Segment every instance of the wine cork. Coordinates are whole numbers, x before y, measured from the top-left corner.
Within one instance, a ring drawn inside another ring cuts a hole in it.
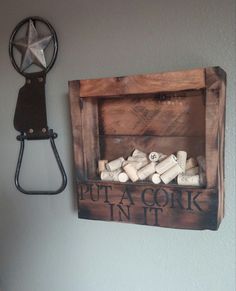
[[[199,174],[199,167],[193,167],[195,168],[191,168],[185,171],[185,173],[187,176],[191,176]]]
[[[179,165],[183,170],[184,173],[186,168],[187,152],[185,151],[178,151],[177,154],[177,161]]]
[[[101,178],[101,180],[108,181],[118,181],[118,176],[122,171],[122,169],[118,169],[114,171],[108,171],[106,170],[101,172],[100,176]]]
[[[183,170],[178,163],[176,164],[165,172],[160,176],[161,180],[166,184],[170,183],[173,179],[174,179],[181,173],[183,173]]]
[[[166,157],[167,159],[167,155],[163,154],[164,153],[159,153],[159,158],[158,162],[159,162],[163,161]]]
[[[135,182],[139,180],[139,178],[137,174],[137,170],[130,164],[128,163],[124,165],[123,168],[126,173],[132,182]]]
[[[137,170],[141,168],[149,163],[149,159],[148,161],[147,157],[128,157],[127,161],[133,165]]]
[[[122,162],[122,167],[123,169],[125,165],[126,167],[126,165],[131,163],[130,162],[126,160]]]
[[[177,164],[177,160],[175,156],[172,154],[166,158],[158,164],[156,165],[155,169],[157,173],[161,175],[162,174],[172,167],[176,164]]]
[[[106,166],[105,168],[106,163],[108,163],[108,160],[99,160],[98,163],[98,172],[101,173],[101,172],[106,170]]]
[[[147,157],[146,153],[143,152],[137,149],[135,149],[132,154],[133,157]]]
[[[149,176],[154,173],[155,173],[155,171],[156,163],[154,162],[152,162],[150,163],[139,170],[138,170],[137,174],[140,180],[144,180]]]
[[[123,161],[124,163],[124,158],[122,157],[119,158],[114,160],[109,162],[109,163],[106,164],[106,169],[109,171],[114,171],[120,168],[121,168]]]
[[[149,161],[145,155],[145,157],[143,156],[139,156],[141,157],[137,156],[133,157],[134,156],[129,156],[131,157],[128,157],[127,161],[129,161],[133,162],[133,161],[137,162],[138,161],[140,162],[143,161],[141,162],[145,161],[149,162]]]
[[[138,160],[134,157],[130,156],[126,159],[128,160],[126,161],[133,162]]]
[[[199,175],[189,176],[188,176],[184,174],[180,174],[180,176],[179,174],[177,178],[177,182],[179,185],[188,186],[200,186],[200,179]]]
[[[132,165],[136,170],[138,170],[145,166],[145,164],[146,166],[148,162],[136,161],[128,161],[128,163]],[[122,164],[123,167],[125,164]]]
[[[155,184],[159,184],[161,182],[160,175],[156,173],[153,174],[148,177],[148,181],[149,180]]]
[[[124,172],[121,172],[118,176],[118,181],[123,183],[128,181],[129,179],[128,175]]]
[[[191,157],[192,158],[189,158],[186,162],[186,169],[184,170],[187,170],[191,168],[193,168],[197,166],[197,162],[196,159],[195,159]]]
[[[206,165],[205,158],[202,156],[198,156],[197,159],[198,164],[200,168],[202,168],[205,172],[206,170]]]
[[[155,152],[151,152],[148,157],[151,162],[157,162],[159,158],[159,153]]]

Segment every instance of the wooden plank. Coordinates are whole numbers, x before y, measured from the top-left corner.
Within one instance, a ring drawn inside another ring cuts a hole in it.
[[[184,188],[149,185],[131,185],[133,184],[121,185],[118,183],[100,183],[92,182],[78,185],[79,213],[80,218],[109,221],[125,222],[146,225],[176,228],[195,229],[217,229],[217,193],[211,189]]]
[[[69,82],[69,92],[70,104],[70,108],[72,127],[73,142],[74,154],[74,158],[76,170],[76,178],[81,181],[85,181],[85,171],[83,155],[84,150],[83,147],[82,125],[81,112],[79,93],[79,82],[77,81],[73,81]]]
[[[205,137],[167,137],[145,136],[100,136],[100,144],[101,158],[104,159],[112,160],[121,156],[128,157],[132,152],[136,148],[147,153],[154,151],[161,152],[167,154],[174,153],[179,150],[183,150],[187,151],[189,157],[196,157],[199,155],[205,155]]]
[[[205,87],[205,78],[204,69],[196,69],[192,70],[173,72],[168,72],[156,74],[134,75],[135,76],[119,77],[107,78],[87,80],[80,80],[80,97],[86,98],[91,97],[114,97],[123,96],[129,94],[146,94],[162,92],[169,92],[185,90],[196,90],[201,89]]]
[[[87,178],[95,178],[97,175],[97,169],[98,161],[100,157],[99,135],[98,120],[98,115],[97,100],[95,99],[91,100],[87,99],[82,101],[82,130],[83,144],[83,148],[84,166]]]
[[[97,165],[99,158],[100,154],[98,134],[98,119],[97,100],[92,100],[88,99],[83,101],[78,95],[79,91],[79,82],[75,81],[71,81],[69,84],[69,89],[70,105],[72,125],[72,131],[74,142],[74,157],[77,171],[76,174],[78,180],[84,181],[88,178],[96,178]]]
[[[201,91],[193,91],[189,92],[185,92],[164,96],[166,99],[153,97],[143,98],[134,98],[102,99],[99,102],[99,113],[100,133],[106,135],[147,135],[170,136],[201,136],[205,134],[205,93]]]
[[[225,177],[224,170],[224,152],[225,130],[225,118],[226,86],[226,73],[218,67],[217,72],[217,76],[218,74],[220,81],[221,79],[221,83],[219,91],[219,159],[218,178],[219,184],[218,215],[218,224],[223,219],[224,215],[224,195],[225,197],[224,188],[224,175]]]
[[[223,122],[225,108],[224,105],[224,100],[225,96],[221,93],[223,81],[221,72],[224,70],[217,68],[206,68],[206,83],[207,87],[206,92],[206,149],[207,185],[208,188],[216,187],[219,183],[223,183],[221,176],[223,175],[223,165],[219,163],[220,155],[222,156],[223,147],[224,143],[224,136],[221,135],[223,130],[221,127],[220,122]]]

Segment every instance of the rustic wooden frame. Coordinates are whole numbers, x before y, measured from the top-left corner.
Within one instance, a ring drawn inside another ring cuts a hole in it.
[[[74,154],[77,180],[78,184],[79,218],[113,221],[121,221],[142,224],[177,228],[198,229],[217,229],[224,215],[224,135],[226,74],[220,67],[213,67],[193,70],[143,75],[74,81],[69,81],[69,91],[73,137],[74,141]],[[207,184],[205,188],[183,187],[176,185],[158,185],[138,183],[130,183],[104,182],[97,179],[97,163],[100,157],[98,100],[102,98],[126,98],[151,96],[156,94],[178,92],[190,92],[201,90],[205,97],[205,142],[206,174]],[[166,208],[167,200],[169,206]]]

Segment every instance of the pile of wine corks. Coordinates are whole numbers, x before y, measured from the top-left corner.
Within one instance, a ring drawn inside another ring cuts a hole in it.
[[[141,181],[149,181],[155,184],[163,183],[168,184],[174,182],[180,185],[193,186],[201,186],[205,184],[205,172],[206,168],[205,164],[205,160],[203,156],[199,156],[195,158],[191,157],[187,159],[187,151],[178,151],[176,155],[172,154],[168,156],[162,153],[154,152],[147,154],[137,149],[135,149],[132,154],[125,160],[122,156],[112,161],[104,160],[100,160],[98,164],[98,169],[101,179],[105,181],[116,181],[124,183],[130,181],[134,182]]]

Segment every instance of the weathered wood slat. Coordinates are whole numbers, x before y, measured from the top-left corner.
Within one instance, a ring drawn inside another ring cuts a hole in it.
[[[217,194],[214,189],[199,189],[193,188],[181,189],[177,187],[171,187],[148,185],[120,185],[116,183],[111,184],[107,183],[97,183],[90,182],[78,185],[79,207],[79,218],[99,220],[125,222],[146,225],[168,227],[175,228],[198,229],[217,229]]]
[[[220,108],[219,121],[219,140],[220,138],[219,147],[220,147],[219,152],[219,195],[218,216],[218,222],[219,222],[223,219],[224,215],[224,195],[225,197],[224,188],[224,180],[225,176],[224,165],[224,154],[225,142],[224,144],[225,138],[225,111],[224,109],[226,105],[225,99],[226,93],[226,76],[224,73],[223,78],[223,80],[221,85],[220,96],[220,100],[219,104]]]
[[[83,132],[80,102],[79,95],[79,84],[80,83],[71,81],[70,83],[69,81],[69,91],[70,105],[70,109],[72,125],[72,129],[74,153],[74,159],[76,167],[76,178],[82,182],[85,178],[85,171],[84,162],[83,155],[84,157],[83,145],[83,141],[82,132]]]
[[[226,83],[226,73],[222,70],[219,68],[215,68],[216,72],[216,74],[220,83],[219,90],[219,122],[218,120],[219,128],[218,138],[219,140],[219,160],[218,175],[219,193],[218,214],[218,221],[222,221],[224,214],[224,149],[225,121],[225,109]]]
[[[97,100],[91,100],[87,99],[86,101],[82,101],[82,124],[83,130],[82,129],[83,144],[83,150],[84,164],[85,170],[87,177],[94,178],[97,176],[97,168],[98,162],[100,155],[100,149],[98,135],[99,137],[98,119],[98,115]]]
[[[207,183],[208,187],[214,187],[219,181],[218,171],[221,171],[219,162],[220,148],[221,139],[224,140],[224,136],[220,136],[222,132],[220,132],[219,127],[219,122],[223,120],[222,117],[220,121],[221,110],[225,111],[224,108],[220,108],[220,94],[222,84],[222,80],[220,78],[217,73],[217,68],[207,68],[206,71],[206,83],[207,87],[206,92],[206,162],[208,170],[207,175]],[[221,98],[225,99],[222,95]]]
[[[120,156],[128,157],[132,152],[136,148],[142,151],[147,152],[157,151],[169,154],[176,152],[176,150],[183,150],[187,151],[188,155],[194,157],[205,154],[205,137],[188,137],[190,138],[182,137],[167,137],[145,136],[100,136],[100,144],[101,158],[111,160],[116,158]]]
[[[90,100],[82,101],[77,94],[79,90],[79,83],[73,81],[69,83],[69,89],[71,114],[71,118],[73,121],[73,127],[72,131],[74,142],[74,156],[76,167],[76,172],[78,180],[85,180],[89,177],[96,177],[97,173],[97,163],[99,159],[100,154],[98,134],[99,134],[98,123],[98,117],[97,100]],[[93,118],[88,118],[89,116],[93,116]]]
[[[155,97],[149,98],[126,98],[125,100],[121,98],[115,99],[102,99],[99,103],[99,111],[100,133],[110,135],[147,135],[170,136],[201,136],[205,134],[205,99],[202,91],[197,91],[195,92],[186,92],[182,98],[182,94],[170,97],[163,100]]]
[[[171,92],[185,90],[197,90],[205,87],[205,78],[204,69],[194,69],[196,70],[191,70],[175,72],[169,72],[157,74],[135,75],[136,76],[120,77],[108,78],[88,80],[80,80],[80,97],[86,98],[89,97],[115,97],[122,96],[128,94],[146,94],[162,92]]]

